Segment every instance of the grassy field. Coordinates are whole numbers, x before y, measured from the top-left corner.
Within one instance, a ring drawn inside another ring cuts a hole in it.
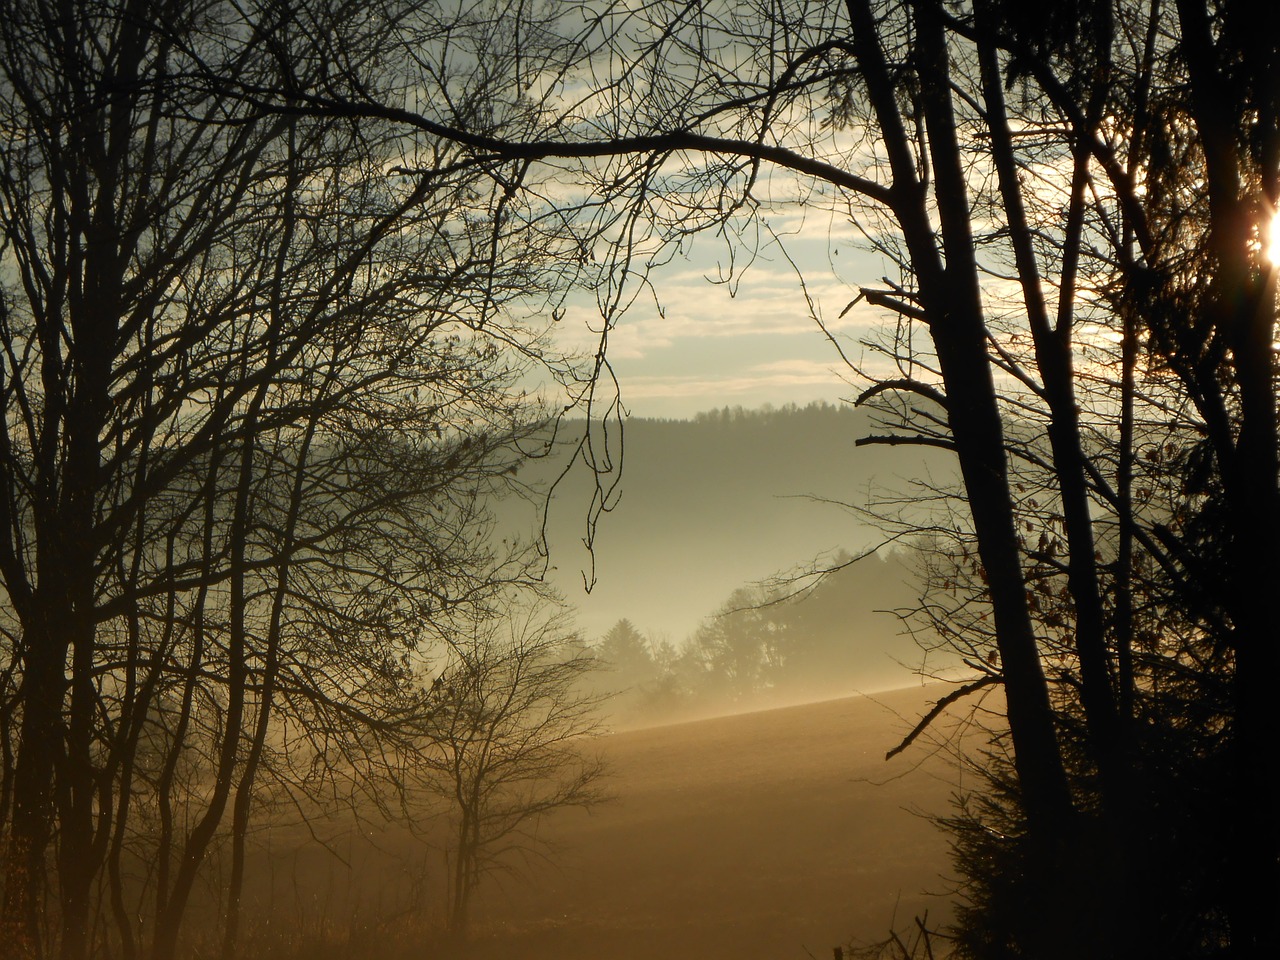
[[[553,859],[529,862],[515,875],[488,881],[479,893],[472,941],[463,952],[476,960],[557,960],[638,958],[772,960],[830,957],[832,947],[858,939],[876,939],[926,910],[932,920],[947,916],[947,842],[925,815],[945,812],[959,775],[946,757],[922,746],[887,763],[883,757],[937,692],[918,688],[863,698],[853,698],[612,734],[597,742],[610,764],[613,801],[589,811],[563,810],[544,822],[542,836],[555,850]],[[349,952],[424,955],[422,942],[393,944],[427,921],[421,908],[441,895],[442,856],[402,832],[370,825],[332,838],[332,854],[292,830],[270,844],[272,882],[257,896],[296,917],[292,930],[325,930],[337,956]]]

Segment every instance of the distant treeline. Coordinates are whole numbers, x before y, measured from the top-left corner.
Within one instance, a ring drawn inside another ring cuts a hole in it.
[[[740,585],[764,580],[844,548],[856,553],[883,540],[883,532],[862,507],[880,498],[892,498],[899,513],[913,477],[949,478],[955,466],[945,452],[917,447],[857,447],[857,440],[876,430],[870,415],[852,405],[815,404],[750,410],[728,407],[699,414],[691,420],[629,419],[608,440],[609,465],[616,471],[602,478],[613,508],[595,528],[594,557],[583,547],[588,509],[597,487],[581,462],[556,486],[545,528],[550,548],[550,582],[580,609],[580,621],[589,637],[601,637],[619,618],[628,617],[643,630],[682,641]],[[525,467],[519,478],[543,493],[563,470],[570,446],[583,435],[584,421],[563,422],[559,432],[561,455]],[[540,527],[539,503],[504,505],[507,528],[517,534]],[[870,628],[888,641],[897,629],[891,618],[878,617]],[[583,570],[597,577],[589,596],[582,591]],[[597,455],[606,449],[597,424],[592,431]],[[860,624],[857,633],[868,643],[867,629]]]
[[[855,562],[846,554],[835,559],[838,569],[800,591],[797,584],[752,585],[738,588],[690,634],[679,642],[647,631],[628,618],[621,619],[593,644],[593,651],[607,669],[592,680],[597,688],[614,691],[608,707],[615,721],[623,724],[661,721],[728,710],[740,710],[909,685],[921,656],[894,616],[913,609],[918,599],[912,570],[901,555],[871,556]],[[898,632],[896,650],[883,639]]]

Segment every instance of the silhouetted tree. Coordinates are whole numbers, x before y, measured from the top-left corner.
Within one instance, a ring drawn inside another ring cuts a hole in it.
[[[627,686],[642,684],[652,679],[656,672],[656,665],[648,641],[629,619],[624,618],[616,623],[600,640],[596,649],[597,655],[604,664],[618,673],[621,681]]]
[[[563,617],[546,611],[513,609],[509,616],[482,621],[470,635],[456,638],[443,671],[428,691],[424,735],[427,741],[421,763],[427,789],[438,793],[447,801],[452,835],[447,917],[448,933],[458,937],[466,935],[473,895],[482,877],[496,869],[513,869],[516,860],[541,853],[537,829],[542,818],[556,809],[590,806],[603,800],[603,762],[592,754],[590,738],[598,729],[599,698],[580,692],[583,675],[598,668],[600,663],[578,647],[565,648],[569,635]]]
[[[333,776],[369,767],[403,702],[413,642],[527,571],[487,548],[480,497],[501,489],[524,454],[515,445],[542,415],[517,385],[530,364],[554,364],[537,327],[526,327],[506,305],[534,302],[558,282],[557,251],[495,168],[436,145],[409,144],[386,125],[260,112],[218,78],[278,94],[324,86],[330,70],[352,70],[382,96],[404,81],[394,57],[414,23],[416,50],[485,38],[485,26],[428,5],[356,12],[347,4],[119,3],[7,2],[0,11],[0,250],[0,581],[3,585],[4,899],[0,938],[6,955],[84,957],[109,938],[124,956],[170,957],[216,836],[233,836],[225,944],[234,946],[247,819],[259,772],[320,759]],[[468,124],[492,108],[464,97],[453,101],[454,116]],[[287,750],[273,730],[285,715],[304,733]],[[485,65],[499,73],[511,65],[494,50]]]
[[[768,605],[768,598],[764,589],[743,587],[736,590],[714,614],[706,619],[689,640],[687,651],[699,669],[697,694],[742,703],[773,688],[783,674],[793,640],[776,608]]]

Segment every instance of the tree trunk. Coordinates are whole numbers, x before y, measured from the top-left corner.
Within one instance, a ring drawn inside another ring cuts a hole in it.
[[[1207,10],[1191,0],[1178,0],[1178,13],[1191,87],[1194,118],[1203,146],[1210,211],[1210,242],[1215,271],[1210,284],[1209,319],[1229,344],[1239,406],[1236,436],[1220,429],[1212,439],[1219,454],[1228,509],[1228,577],[1224,600],[1231,620],[1234,660],[1231,804],[1222,814],[1232,819],[1232,845],[1229,853],[1235,885],[1231,925],[1232,947],[1241,957],[1263,957],[1275,952],[1271,922],[1280,906],[1280,767],[1272,760],[1280,733],[1273,688],[1280,665],[1280,643],[1275,630],[1274,589],[1280,578],[1280,443],[1276,402],[1276,267],[1249,263],[1248,251],[1256,236],[1267,228],[1258,218],[1273,213],[1280,187],[1276,165],[1280,144],[1274,121],[1275,35],[1241,52],[1240,77],[1225,78]],[[1251,159],[1243,150],[1239,126],[1254,108],[1267,114],[1257,125],[1262,169],[1257,171],[1266,203],[1259,214],[1252,176],[1241,167]],[[1241,92],[1240,80],[1251,76],[1261,87]],[[1204,389],[1222,389],[1216,382],[1198,385]]]
[[[44,890],[48,844],[51,838],[53,811],[53,780],[56,754],[61,750],[61,710],[65,683],[62,666],[65,659],[65,645],[54,631],[39,631],[32,625],[23,631],[23,696],[19,747],[15,767],[13,790],[13,809],[8,843],[3,920],[0,936],[16,960],[26,960],[44,955],[40,935],[40,907]],[[34,606],[43,607],[38,596]]]
[[[947,395],[948,416],[990,596],[1003,671],[1009,725],[1024,808],[1033,838],[1044,850],[1059,849],[1074,818],[1071,796],[1058,746],[1050,700],[1028,602],[1010,486],[1000,410],[986,345],[986,332],[971,225],[971,213],[952,103],[947,49],[939,0],[920,0],[914,4],[918,27],[917,66],[929,151],[935,178],[934,196],[941,225],[943,266],[937,269],[929,220],[922,203],[913,213],[913,223],[903,222]]]

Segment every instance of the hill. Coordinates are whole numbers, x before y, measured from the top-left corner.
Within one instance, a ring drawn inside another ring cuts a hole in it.
[[[596,639],[624,616],[645,633],[680,643],[738,587],[811,565],[815,558],[863,551],[883,537],[866,515],[839,506],[843,502],[865,505],[888,491],[904,492],[921,476],[945,476],[950,464],[946,456],[918,448],[856,447],[857,439],[875,431],[868,413],[846,406],[816,405],[754,411],[722,410],[687,421],[631,419],[626,421],[620,448],[614,437],[611,452],[624,465],[613,509],[601,518],[595,542],[595,584],[589,594],[583,587],[583,573],[593,566],[582,542],[593,485],[586,469],[575,469],[556,490],[546,518],[552,565],[549,579],[577,609],[586,637]],[[911,644],[899,637],[899,624],[892,616],[870,613],[914,598],[913,586],[885,592],[880,574],[872,573],[877,588],[853,600],[841,615],[851,623],[850,640],[878,651],[881,664],[916,659]],[[536,464],[526,479],[543,492],[564,461]],[[533,517],[507,505],[504,524],[531,530]],[[584,428],[580,421],[564,426],[567,448]],[[849,689],[885,686],[883,677],[870,684],[851,683]],[[899,684],[911,682],[906,670],[893,674]]]

